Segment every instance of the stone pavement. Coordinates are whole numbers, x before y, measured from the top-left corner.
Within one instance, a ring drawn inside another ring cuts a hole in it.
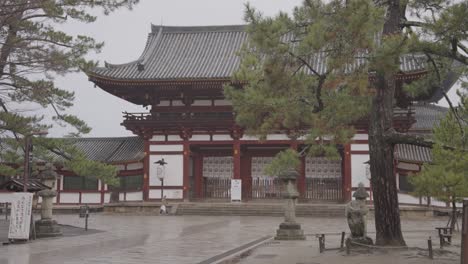
[[[267,235],[274,235],[276,229],[282,221],[282,217],[198,216],[134,216],[94,214],[90,217],[89,228],[103,230],[104,232],[78,236],[49,239],[41,239],[31,243],[6,246],[0,246],[0,264],[15,264],[32,263],[36,264],[77,263],[157,263],[191,264],[199,263]],[[241,260],[241,263],[301,263],[314,263],[308,258],[297,261],[288,257],[278,262],[280,253],[292,247],[306,254],[319,251],[314,234],[319,233],[338,233],[345,230],[346,223],[344,218],[298,218],[308,236],[308,240],[301,245],[271,244],[280,248],[274,250],[273,257],[258,250],[270,248],[265,245],[254,250],[251,256]],[[403,220],[403,229],[415,234],[415,239],[423,243],[429,234],[435,238],[434,227],[446,224],[444,218],[427,220]],[[84,227],[84,220],[75,215],[58,215],[57,219],[59,223],[76,226]],[[373,225],[369,220],[369,230],[373,231]],[[330,236],[326,243],[333,243]],[[321,261],[316,263],[330,263]]]

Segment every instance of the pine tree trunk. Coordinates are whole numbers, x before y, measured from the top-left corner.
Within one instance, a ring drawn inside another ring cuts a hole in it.
[[[377,73],[375,87],[376,93],[372,102],[369,129],[369,139],[370,159],[371,181],[373,192],[375,215],[376,239],[376,244],[381,245],[405,245],[401,230],[400,217],[396,184],[396,178],[394,172],[394,165],[393,144],[386,141],[383,134],[388,130],[392,128],[392,124],[394,103],[394,97],[396,81],[394,72],[387,72],[381,71]],[[398,0],[392,0],[388,2],[387,13],[383,31],[383,36],[402,33],[399,26],[400,12],[400,4]],[[393,59],[395,63],[399,63],[399,55],[396,55]]]
[[[450,227],[454,232],[455,228],[457,221],[457,211],[456,202],[454,198],[452,201],[452,212],[451,216]]]

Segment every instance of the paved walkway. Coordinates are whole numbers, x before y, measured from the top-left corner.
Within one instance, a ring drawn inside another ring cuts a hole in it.
[[[71,237],[64,237],[52,239],[42,239],[32,243],[6,246],[0,246],[0,264],[15,264],[32,263],[36,264],[75,263],[156,263],[192,264],[198,263],[265,236],[274,234],[277,227],[282,221],[282,217],[249,217],[227,216],[210,217],[206,216],[130,216],[95,214],[90,217],[90,228],[106,231],[104,232]],[[298,218],[308,235],[308,241],[302,243],[303,253],[318,252],[317,243],[313,233],[337,233],[345,230],[345,218]],[[419,234],[414,239],[424,242],[424,238],[430,235],[435,237],[434,228],[445,223],[444,219],[430,220],[407,220],[403,222],[403,229]],[[299,261],[273,262],[282,251],[275,250],[275,256],[257,257],[261,255],[269,255],[256,250],[267,249],[267,245],[252,251],[252,258],[244,258],[242,263],[300,263]],[[56,218],[60,223],[77,226],[84,226],[83,220],[76,215],[61,215]],[[271,244],[282,248],[287,250],[287,244]],[[373,231],[371,222],[368,230]],[[313,263],[308,260],[301,263]]]

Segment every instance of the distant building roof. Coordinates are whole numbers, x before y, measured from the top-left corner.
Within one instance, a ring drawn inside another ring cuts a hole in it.
[[[5,190],[15,192],[19,192],[23,191],[24,185],[24,180],[22,179],[12,178],[0,185],[0,190]],[[40,191],[45,189],[49,189],[51,188],[44,184],[38,179],[30,178],[27,183],[27,191],[30,192],[35,192]]]
[[[125,64],[114,64],[106,63],[105,67],[99,67],[90,72],[91,79],[95,76],[116,80],[150,80],[154,81],[194,79],[230,79],[232,75],[238,68],[240,64],[240,59],[237,53],[248,38],[245,25],[211,26],[178,27],[153,25],[148,37],[145,49],[139,59]],[[420,55],[406,55],[401,57],[401,64],[400,69],[404,72],[410,72],[421,71],[425,69],[426,61],[425,57]],[[319,54],[311,59],[311,64],[315,70],[321,73],[326,71],[326,60]],[[358,59],[350,68],[356,67],[365,63],[365,59]],[[291,38],[286,35],[285,39]]]
[[[134,161],[139,161],[143,159],[144,155],[144,140],[138,137],[118,137],[116,138],[74,138],[70,139],[76,147],[84,153],[88,159],[98,161],[109,163],[114,163]]]
[[[395,158],[399,161],[403,161],[413,163],[421,163],[432,162],[432,152],[430,148],[412,145],[406,144],[397,144],[395,147]]]
[[[439,121],[448,113],[449,109],[445,107],[439,106],[434,104],[422,103],[418,103],[413,106],[415,110],[415,115],[416,123],[414,123],[410,129],[410,131],[417,132],[427,133],[431,133],[434,126],[438,125]]]

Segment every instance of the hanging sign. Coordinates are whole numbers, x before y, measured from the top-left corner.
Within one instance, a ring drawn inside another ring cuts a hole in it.
[[[241,179],[231,179],[231,201],[241,201],[242,197]]]
[[[10,239],[29,239],[31,219],[32,207],[33,193],[20,193],[13,193],[13,198],[11,202],[12,205],[11,210],[9,230],[8,237]]]

